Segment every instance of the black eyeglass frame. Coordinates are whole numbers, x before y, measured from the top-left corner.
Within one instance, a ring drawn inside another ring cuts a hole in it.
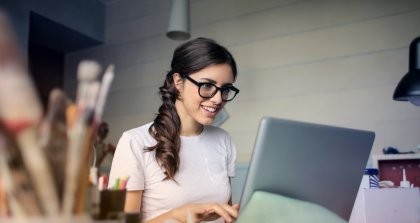
[[[202,98],[209,99],[213,97],[217,94],[218,91],[220,91],[223,96],[223,91],[226,89],[231,90],[235,93],[231,99],[227,100],[222,97],[222,101],[227,102],[232,101],[240,91],[239,89],[233,86],[221,87],[219,87],[212,83],[208,82],[199,82],[193,79],[186,74],[183,74],[182,77],[190,81],[198,87],[198,93]],[[211,85],[217,89],[211,94],[211,96],[202,96],[200,92],[201,86],[206,85]]]

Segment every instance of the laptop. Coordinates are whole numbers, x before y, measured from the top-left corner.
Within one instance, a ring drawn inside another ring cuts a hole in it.
[[[375,137],[375,132],[305,122],[269,117],[264,117],[260,123],[240,202],[240,212],[245,208],[254,191],[262,191],[274,193],[293,198],[318,204],[330,210],[345,220],[349,220],[356,197]]]

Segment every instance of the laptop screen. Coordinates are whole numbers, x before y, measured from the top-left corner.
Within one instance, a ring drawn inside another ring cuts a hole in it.
[[[349,220],[354,203],[373,143],[375,136],[374,132],[283,119],[266,117],[261,120],[240,202],[240,212],[244,209],[254,191],[262,191],[274,193],[293,198],[318,204],[330,210],[347,221]]]

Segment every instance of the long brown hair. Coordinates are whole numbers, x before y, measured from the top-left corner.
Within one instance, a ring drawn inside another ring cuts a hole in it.
[[[165,180],[174,180],[174,177],[178,170],[180,161],[179,156],[179,152],[181,144],[180,133],[181,129],[181,121],[175,107],[175,102],[179,97],[179,92],[175,86],[172,75],[176,73],[189,75],[207,67],[211,65],[220,64],[228,64],[231,68],[235,80],[237,75],[237,70],[235,60],[229,51],[224,47],[220,45],[213,40],[206,38],[197,38],[181,45],[175,49],[171,64],[171,69],[167,74],[164,83],[159,89],[159,93],[161,97],[162,103],[152,125],[149,127],[149,132],[157,142],[154,146],[147,148],[147,151],[155,151],[155,158],[164,171],[166,176]]]

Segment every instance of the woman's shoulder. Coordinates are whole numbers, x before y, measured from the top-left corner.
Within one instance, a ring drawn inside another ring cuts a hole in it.
[[[130,129],[124,132],[123,133],[118,142],[117,147],[117,151],[119,147],[120,149],[126,151],[124,150],[130,149],[134,151],[142,151],[147,148],[155,145],[156,144],[156,140],[149,134],[148,129],[150,127],[151,123],[149,123],[135,128]],[[143,153],[139,154],[139,156],[143,156]]]
[[[127,137],[137,139],[143,139],[151,137],[149,133],[149,128],[152,124],[152,122],[149,122],[149,123],[130,129],[127,130],[123,132],[122,137]]]
[[[149,123],[133,128],[127,130],[122,133],[125,134],[136,134],[141,133],[148,132],[149,127],[151,126],[153,122],[149,122]]]

